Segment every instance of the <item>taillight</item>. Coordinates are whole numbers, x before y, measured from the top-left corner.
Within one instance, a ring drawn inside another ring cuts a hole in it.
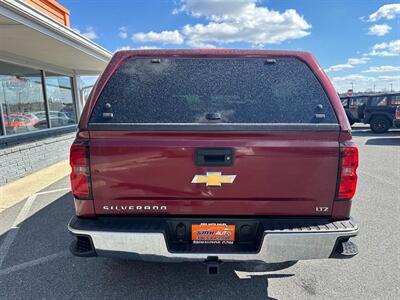
[[[357,181],[357,177],[356,170],[358,166],[358,150],[356,146],[342,145],[341,148],[341,167],[340,182],[338,194],[338,199],[342,200],[346,199],[350,199],[354,196],[356,189]]]
[[[90,199],[91,195],[91,185],[89,165],[89,158],[88,145],[85,143],[75,143],[71,145],[70,154],[70,165],[72,169],[70,176],[71,186],[72,192],[75,197],[79,199]]]

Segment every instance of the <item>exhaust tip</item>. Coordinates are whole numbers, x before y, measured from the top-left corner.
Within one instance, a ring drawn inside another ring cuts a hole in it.
[[[97,256],[91,239],[89,236],[76,236],[76,239],[71,243],[70,247],[70,251],[73,255],[81,257],[90,257]]]

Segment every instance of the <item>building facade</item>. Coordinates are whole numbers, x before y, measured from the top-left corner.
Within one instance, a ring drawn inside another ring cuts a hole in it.
[[[111,53],[69,28],[69,11],[54,0],[2,0],[0,6],[0,186],[69,157],[69,147],[74,137],[77,123],[83,104],[80,82],[80,77],[100,74],[111,57]]]

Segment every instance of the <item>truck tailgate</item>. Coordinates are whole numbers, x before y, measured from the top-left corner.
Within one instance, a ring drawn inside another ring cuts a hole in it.
[[[282,131],[260,132],[156,132],[110,131],[90,131],[90,152],[92,187],[96,214],[165,215],[201,215],[238,216],[242,215],[287,216],[330,216],[335,195],[338,172],[339,149],[338,132],[306,132]],[[196,166],[196,152],[197,148],[231,148],[233,152],[233,164],[229,166]],[[208,186],[204,183],[191,183],[195,175],[206,175],[207,172],[220,172],[224,175],[236,175],[233,183],[221,183],[221,186]]]

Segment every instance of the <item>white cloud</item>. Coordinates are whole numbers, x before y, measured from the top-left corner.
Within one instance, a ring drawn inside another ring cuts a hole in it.
[[[399,89],[398,80],[400,80],[400,76],[398,75],[391,76],[387,75],[376,76],[366,76],[362,74],[351,74],[345,76],[335,77],[331,78],[333,84],[338,92],[342,92],[347,91],[347,89],[351,88],[351,84],[353,83],[355,91],[371,91],[375,88],[376,92],[377,91],[389,90],[391,83],[394,89]]]
[[[311,26],[306,20],[293,9],[289,9],[282,12],[270,10],[267,7],[257,6],[257,0],[184,0],[179,8],[175,9],[173,13],[186,13],[194,17],[203,17],[207,23],[187,24],[179,31],[177,31],[139,33],[133,36],[135,40],[148,42],[148,41],[165,43],[178,44],[185,43],[189,46],[194,47],[215,47],[216,45],[234,43],[248,43],[254,46],[263,46],[267,44],[277,44],[287,40],[301,38],[310,34],[309,30]],[[174,38],[168,39],[161,38],[170,32],[174,32]]]
[[[118,48],[114,51],[132,50],[135,49],[130,46],[122,46]]]
[[[154,46],[141,46],[137,48],[134,49],[139,50],[147,50],[156,49],[160,49],[160,47]]]
[[[201,41],[192,40],[188,40],[186,43],[189,47],[196,48],[200,48],[204,49],[208,48],[209,49],[213,49],[217,48],[214,44],[201,42]]]
[[[153,46],[145,46],[135,47],[127,46],[123,46],[118,48],[114,51],[117,52],[115,51],[132,50],[145,50],[156,49],[160,49],[159,47]]]
[[[388,19],[388,20],[396,18],[397,15],[400,15],[400,3],[394,4],[389,4],[381,6],[378,10],[370,15],[369,14],[368,20],[372,22],[375,22],[381,19]]]
[[[383,36],[388,33],[389,33],[392,28],[392,27],[386,24],[377,25],[379,24],[377,24],[370,27],[368,33],[370,35]]]
[[[400,38],[399,40],[395,40],[388,43],[384,42],[383,43],[375,44],[372,48],[371,52],[367,55],[376,56],[400,56]]]
[[[349,75],[337,77],[333,77],[332,80],[334,82],[342,82],[363,81],[367,81],[372,80],[373,77],[368,77],[364,75],[358,74],[351,74]]]
[[[136,41],[143,42],[156,42],[164,44],[182,44],[183,42],[183,38],[179,31],[177,30],[173,30],[175,31],[163,31],[159,33],[151,31],[147,33],[140,32],[133,35],[132,39]]]
[[[199,17],[204,16],[211,19],[221,19],[221,16],[239,16],[245,10],[249,9],[257,0],[185,0],[180,8],[174,10],[173,13],[176,14],[181,12],[185,12],[195,17]]]
[[[378,76],[378,80],[391,81],[395,81],[400,80],[400,75],[381,75],[383,76]]]
[[[384,66],[371,66],[366,70],[362,72],[364,73],[376,73],[389,72],[400,71],[400,66],[393,66],[388,65]]]
[[[95,31],[93,27],[89,26],[87,26],[85,31],[83,32],[82,32],[77,28],[72,28],[72,30],[91,40],[98,39],[99,37]]]
[[[341,71],[345,69],[354,68],[354,66],[350,64],[346,63],[347,64],[341,64],[333,65],[326,69],[325,68],[325,72],[332,72]]]
[[[332,72],[341,71],[347,69],[354,68],[354,65],[366,64],[368,62],[369,58],[367,57],[362,57],[360,58],[349,58],[346,63],[342,64],[333,65],[326,69],[325,68],[325,72]]]
[[[369,58],[367,57],[362,57],[360,58],[349,58],[347,63],[352,65],[356,65],[365,64],[369,61]]]
[[[127,27],[123,26],[119,28],[118,36],[123,39],[126,39],[128,36],[128,31]]]

